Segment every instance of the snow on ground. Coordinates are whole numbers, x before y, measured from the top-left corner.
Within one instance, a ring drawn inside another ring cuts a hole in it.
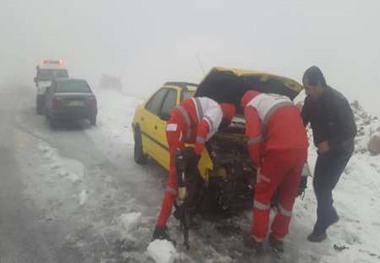
[[[358,135],[356,138],[356,152],[365,153],[367,152],[367,147],[371,137],[376,134],[380,135],[380,119],[376,116],[372,116],[366,112],[364,108],[356,101],[351,104],[351,106],[355,115],[355,120],[357,125],[358,131]]]
[[[172,243],[168,241],[164,240],[156,240],[152,242],[148,245],[147,251],[148,255],[158,263],[172,263],[175,261],[177,254],[176,250]]]
[[[22,168],[29,176],[24,194],[26,199],[31,201],[43,209],[39,217],[41,224],[47,224],[68,230],[68,235],[59,238],[64,246],[78,248],[86,257],[86,262],[96,262],[100,257],[103,262],[122,262],[130,260],[134,262],[149,262],[148,257],[145,253],[151,234],[152,217],[146,216],[141,219],[141,214],[146,208],[141,206],[131,194],[130,187],[134,187],[128,181],[124,182],[117,181],[118,171],[109,164],[106,159],[100,161],[101,166],[80,163],[79,161],[62,156],[56,147],[38,138],[31,138],[27,144],[37,144],[36,148],[25,145],[25,148],[33,148],[32,152],[23,151],[20,147],[19,163],[23,164]],[[21,132],[20,137],[28,136]]]
[[[139,100],[114,91],[97,90],[99,113],[97,127],[83,130],[93,141],[101,155],[100,165],[93,166],[62,156],[52,144],[36,138],[37,147],[34,154],[25,156],[31,162],[44,163],[38,169],[30,172],[39,179],[30,177],[31,183],[28,187],[27,196],[47,209],[41,217],[44,220],[73,221],[77,229],[65,238],[66,242],[80,248],[95,247],[102,251],[108,245],[101,262],[180,262],[261,262],[252,252],[244,247],[242,239],[244,232],[249,230],[252,212],[248,211],[241,215],[212,222],[202,219],[197,219],[198,226],[190,230],[191,249],[187,252],[183,245],[183,235],[177,221],[171,219],[169,223],[170,234],[177,242],[176,250],[165,242],[158,241],[151,243],[151,237],[164,189],[165,172],[152,162],[143,168],[133,163],[133,136],[131,126],[134,111]],[[380,243],[378,239],[380,232],[380,156],[372,156],[365,150],[371,134],[380,126],[378,120],[368,115],[360,107],[355,110],[359,132],[357,139],[357,149],[345,171],[334,193],[336,207],[340,216],[340,221],[329,229],[327,240],[319,244],[310,243],[305,239],[311,231],[315,220],[316,203],[310,178],[304,199],[297,198],[289,235],[286,241],[286,251],[283,262],[345,262],[380,262]],[[309,165],[313,171],[316,157],[315,149],[310,146]],[[64,213],[72,215],[69,219],[61,218]],[[95,255],[86,255],[90,258]],[[41,180],[45,185],[41,186]]]
[[[141,101],[114,90],[109,90],[99,89],[95,91],[97,98],[98,104],[97,131],[91,130],[86,131],[89,135],[95,137],[98,143],[100,143],[104,148],[103,150],[110,160],[117,162],[125,160],[126,149],[134,146],[132,127],[131,126],[134,112],[136,107]],[[98,134],[99,130],[103,134],[103,138],[99,138]]]
[[[56,149],[52,147],[46,142],[40,141],[38,145],[38,149],[42,155],[45,160],[45,165],[41,167],[41,173],[45,174],[48,173],[53,176],[53,175],[67,178],[69,180],[75,183],[81,180],[85,173],[83,164],[82,164],[77,161],[70,159],[65,158],[61,158],[58,154]]]
[[[87,190],[82,190],[79,195],[79,203],[81,206],[84,205],[87,199]]]
[[[342,177],[334,193],[335,199],[335,205],[340,215],[340,221],[329,229],[329,238],[320,244],[314,244],[307,241],[306,237],[311,231],[316,218],[316,202],[312,188],[312,181],[310,177],[307,191],[304,199],[298,198],[296,202],[290,233],[286,242],[287,253],[284,258],[284,262],[380,262],[380,245],[378,238],[380,231],[380,156],[370,156],[365,149],[373,131],[379,127],[376,118],[370,117],[363,110],[355,109],[355,113],[359,130],[359,134],[357,138],[357,149]],[[190,239],[194,247],[194,251],[186,252],[180,244],[177,259],[183,259],[187,262],[240,262],[239,257],[244,258],[244,251],[238,251],[242,245],[241,234],[249,229],[250,219],[250,211],[242,216],[216,223],[200,222],[201,226],[197,229],[190,231]],[[122,151],[125,146],[132,150],[133,140],[130,125],[133,117],[133,113],[138,101],[132,98],[104,90],[101,94],[104,98],[99,100],[100,111],[104,116],[99,123],[99,127],[108,139],[113,142],[110,149],[110,154],[117,152],[115,156],[122,156]],[[182,235],[177,223],[172,219],[169,225],[172,236],[182,240]],[[316,157],[314,147],[310,147],[309,165],[313,171]],[[230,234],[219,234],[219,229],[228,229],[228,224],[232,225]],[[147,252],[152,258],[152,248],[162,243],[151,243],[148,248]],[[157,210],[162,200],[159,196],[155,205]],[[171,259],[171,252],[165,253],[166,258]],[[148,220],[154,224],[154,217]],[[131,159],[132,151],[128,153]],[[218,241],[212,240],[213,236]],[[144,218],[144,214],[140,215]]]
[[[129,232],[138,226],[141,222],[141,213],[135,212],[130,212],[132,213],[122,214],[119,218],[122,235],[128,235]]]
[[[303,254],[300,258],[300,262],[380,262],[380,244],[378,241],[380,230],[380,156],[371,156],[366,149],[371,135],[380,127],[380,123],[377,118],[367,114],[360,105],[354,103],[353,108],[358,129],[358,135],[356,139],[356,150],[345,170],[334,192],[334,204],[340,216],[340,221],[328,230],[328,239],[320,244],[312,244],[304,241],[306,236],[312,229],[313,224],[316,219],[316,202],[312,188],[312,179],[310,178],[306,195],[304,200],[297,199],[294,211],[294,217],[291,228],[288,243],[291,247],[296,246]],[[309,163],[314,167],[316,156],[314,147],[310,147],[309,156]]]
[[[340,221],[328,230],[328,239],[320,244],[313,244],[306,241],[306,235],[311,231],[316,218],[316,202],[312,188],[312,184],[311,180],[304,200],[297,200],[294,210],[294,215],[287,243],[292,249],[296,247],[301,251],[300,262],[379,262],[380,258],[380,244],[377,239],[380,233],[380,226],[379,222],[380,214],[380,173],[379,169],[380,157],[369,156],[367,152],[366,154],[357,154],[353,156],[334,192],[335,206],[340,216]]]
[[[25,169],[29,169],[28,173],[33,175],[29,177],[30,183],[27,188],[26,195],[30,198],[34,199],[41,207],[48,207],[55,203],[58,208],[63,203],[72,203],[65,201],[76,199],[76,197],[72,190],[67,192],[68,189],[76,189],[83,192],[84,190],[83,180],[86,175],[86,170],[82,163],[78,162],[78,161],[60,156],[56,148],[55,148],[48,143],[39,139],[35,138],[38,148],[34,149],[34,153],[24,152],[20,159],[28,160],[29,163],[41,163],[35,170],[31,170],[32,168],[28,167]],[[48,218],[55,216],[53,210],[46,210],[47,213],[51,213]],[[83,201],[81,196],[79,203]],[[26,135],[18,135],[22,137]],[[56,182],[60,182],[59,186]],[[43,187],[45,183],[47,187]],[[58,200],[57,196],[61,197]]]

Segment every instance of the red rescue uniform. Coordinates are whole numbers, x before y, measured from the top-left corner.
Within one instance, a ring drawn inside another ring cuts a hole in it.
[[[166,226],[167,221],[170,216],[177,193],[177,181],[175,163],[175,156],[177,149],[183,149],[186,143],[195,143],[195,153],[201,156],[205,142],[217,132],[223,118],[230,122],[235,114],[235,107],[231,104],[219,104],[210,98],[202,97],[185,99],[179,106],[172,110],[169,121],[167,122],[166,135],[169,147],[170,159],[170,166],[169,175],[166,187],[164,199],[162,205],[161,211],[158,218],[156,226],[160,228]]]
[[[272,94],[264,94],[253,91],[249,91],[242,97],[242,104],[246,121],[246,135],[248,138],[248,146],[251,158],[258,169],[257,180],[254,193],[253,218],[251,233],[252,238],[257,242],[261,242],[265,240],[267,236],[270,210],[270,203],[273,196],[277,191],[278,199],[277,213],[271,227],[271,235],[278,240],[282,240],[287,234],[292,214],[292,210],[298,191],[302,170],[307,158],[307,154],[308,142],[306,133],[299,110],[288,97]]]

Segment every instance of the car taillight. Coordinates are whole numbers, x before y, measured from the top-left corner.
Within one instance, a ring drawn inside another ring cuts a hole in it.
[[[92,96],[88,98],[89,107],[92,108],[96,108],[97,106],[97,102],[95,97],[93,96]]]
[[[62,107],[62,98],[60,97],[56,97],[53,99],[52,108],[55,109],[60,109],[58,108]]]

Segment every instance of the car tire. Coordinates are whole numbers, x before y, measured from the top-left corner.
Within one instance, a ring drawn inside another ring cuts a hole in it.
[[[51,117],[48,118],[49,126],[52,130],[56,130],[58,127],[58,121],[54,119]]]
[[[36,106],[36,112],[38,115],[42,115],[44,111],[42,102],[39,100],[38,99]]]
[[[45,100],[46,96],[44,95],[37,95],[36,100],[36,111],[38,115],[42,115],[44,113],[45,107]]]
[[[92,116],[90,119],[90,124],[93,126],[97,125],[96,124],[96,116]]]
[[[147,162],[147,156],[143,151],[143,145],[142,140],[141,133],[139,128],[135,128],[134,131],[134,143],[135,141],[134,148],[134,159],[137,164],[142,165],[146,164]]]

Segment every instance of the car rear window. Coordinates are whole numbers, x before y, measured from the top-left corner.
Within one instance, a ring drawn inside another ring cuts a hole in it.
[[[40,81],[51,81],[55,78],[66,78],[68,77],[68,73],[67,70],[63,69],[41,69],[38,71],[37,78]]]
[[[64,80],[66,81],[61,81],[57,82],[57,86],[56,91],[58,93],[68,93],[72,92],[79,93],[90,93],[91,91],[90,87],[89,86],[86,81],[82,80]]]

